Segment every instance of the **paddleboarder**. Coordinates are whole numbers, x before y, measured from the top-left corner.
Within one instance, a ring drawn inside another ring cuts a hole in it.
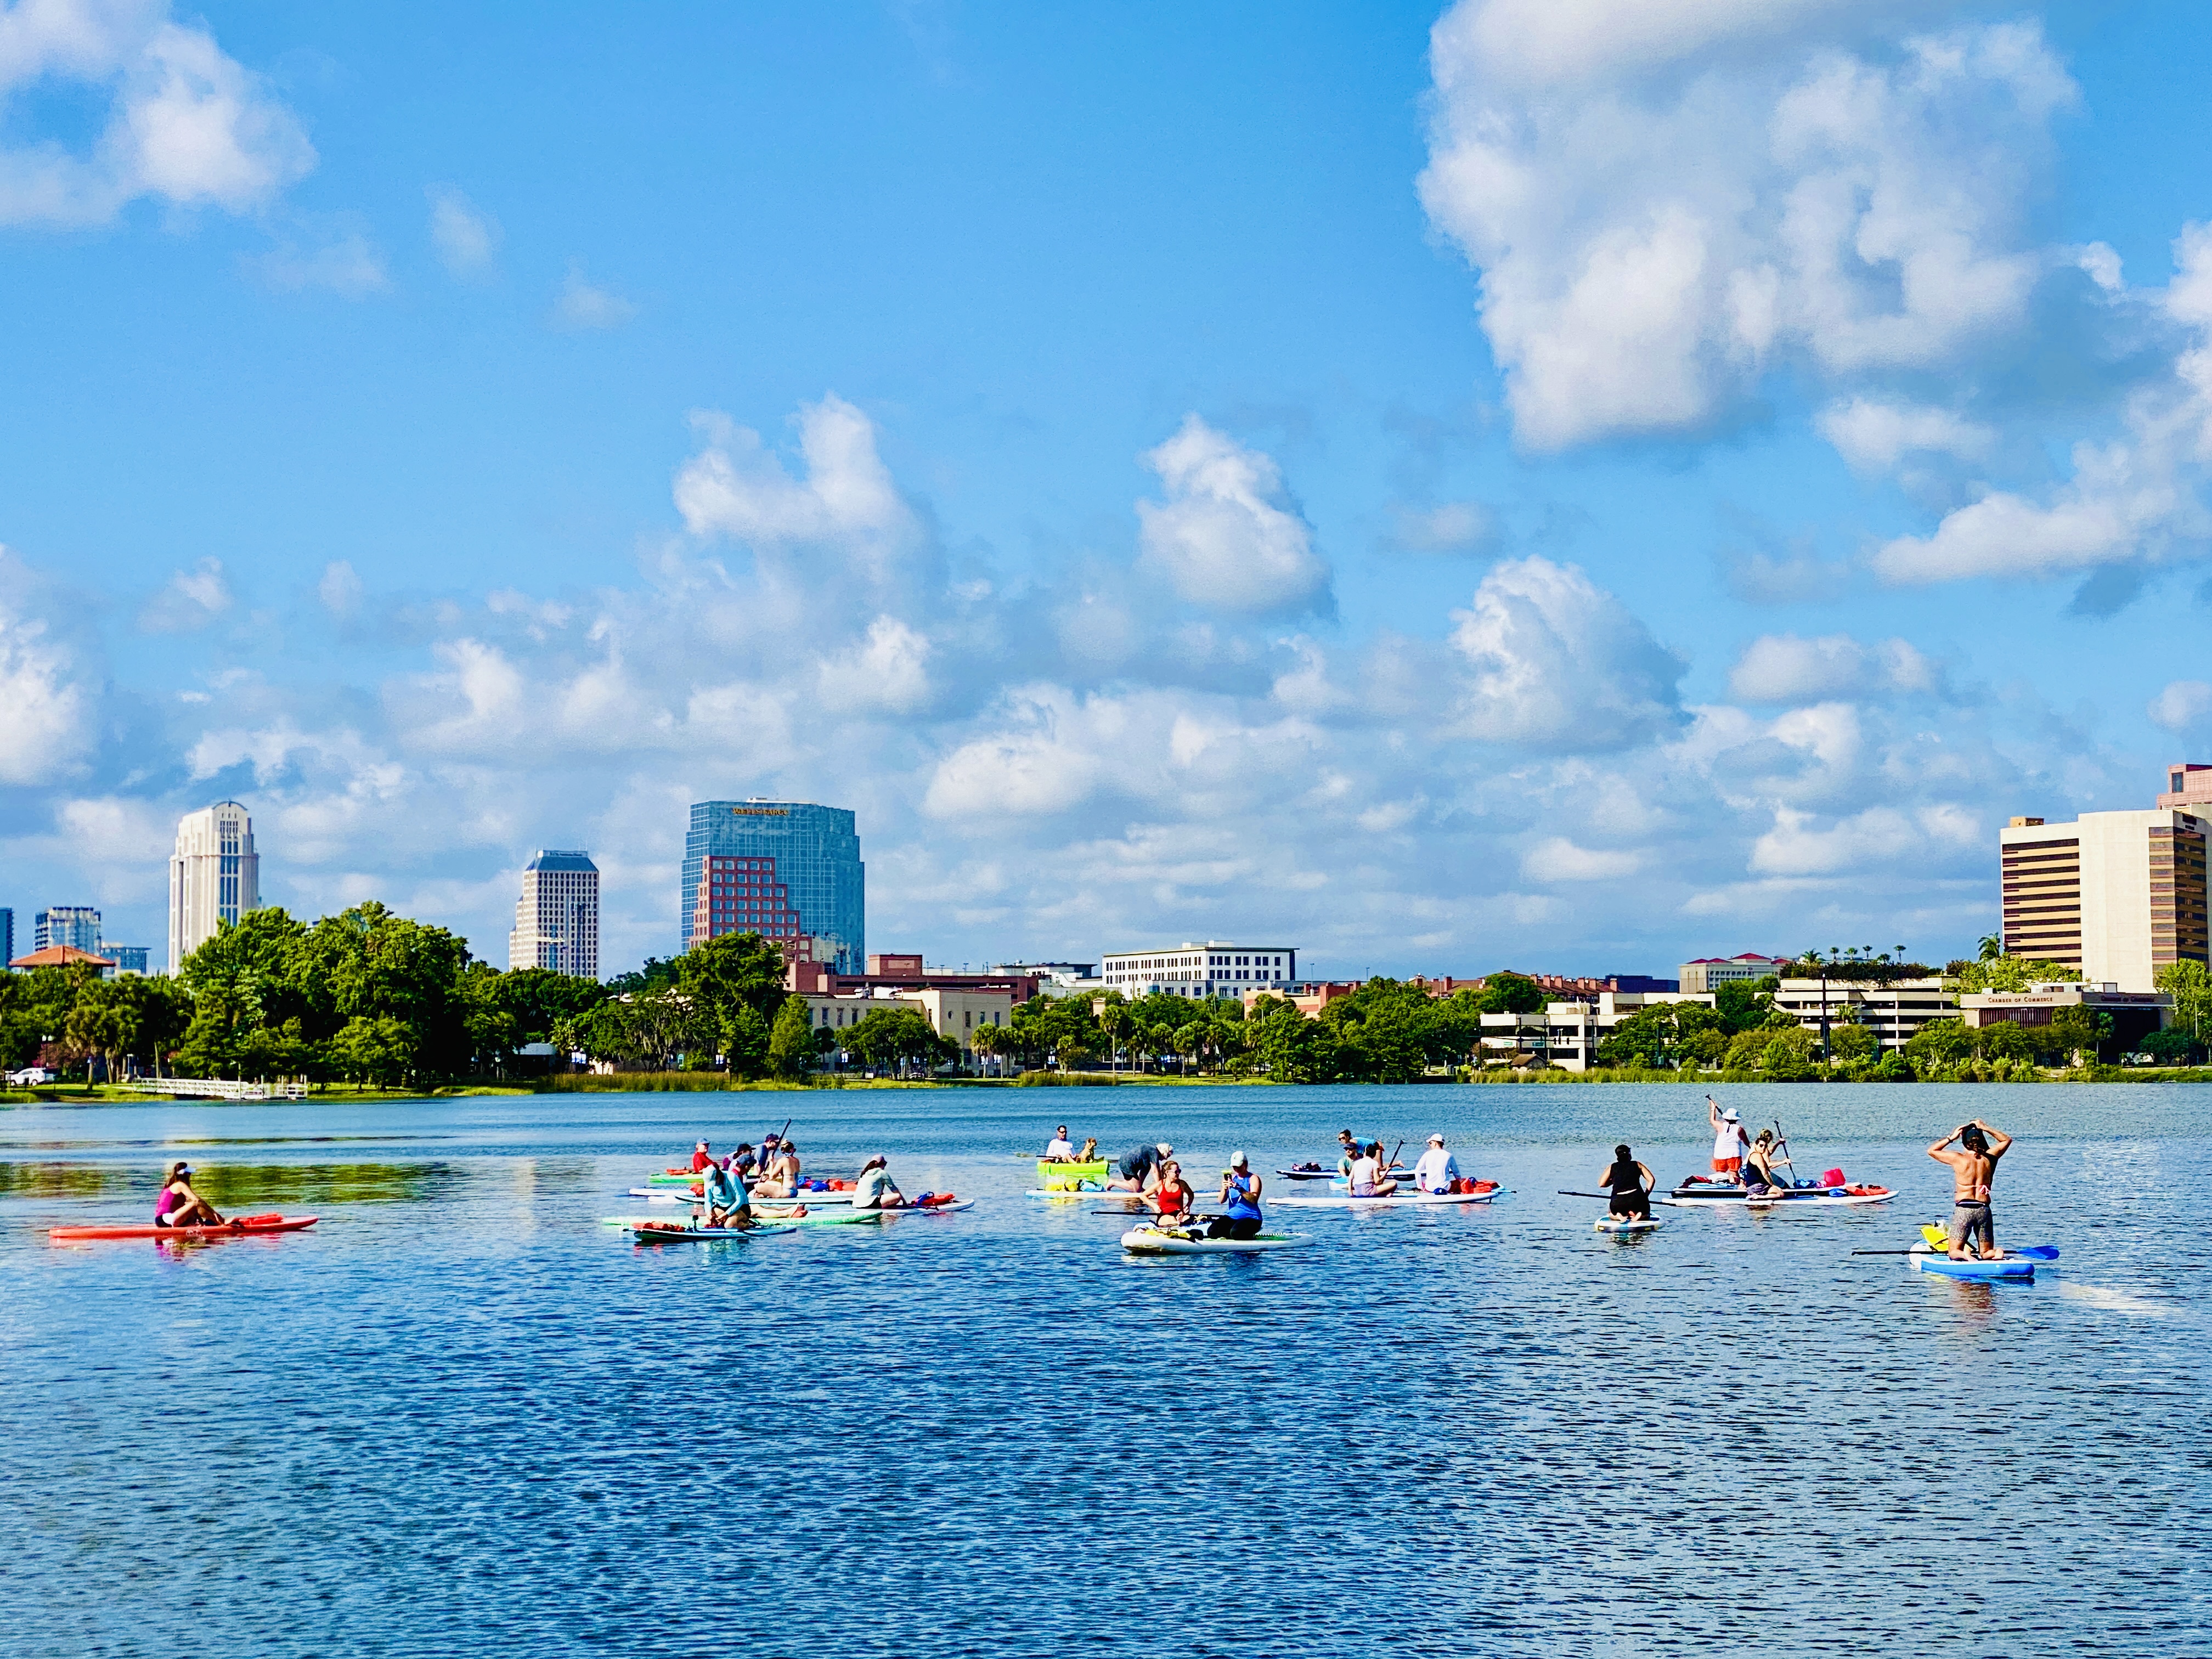
[[[1163,1167],[1160,1182],[1152,1197],[1162,1225],[1188,1224],[1195,1200],[1194,1191],[1182,1177],[1179,1163],[1170,1158]]]
[[[1616,1145],[1613,1160],[1600,1182],[1609,1194],[1608,1214],[1621,1219],[1650,1221],[1650,1194],[1656,1188],[1656,1176],[1647,1165],[1634,1158],[1629,1145]]]
[[[156,1227],[177,1227],[195,1225],[222,1226],[227,1223],[212,1204],[197,1194],[191,1185],[191,1170],[186,1163],[176,1162],[167,1169],[154,1218]]]
[[[763,1177],[755,1184],[755,1194],[763,1198],[790,1198],[795,1196],[801,1165],[795,1143],[780,1139],[775,1141],[772,1151],[764,1143]]]
[[[754,1223],[744,1181],[735,1170],[736,1159],[734,1155],[721,1164],[710,1162],[702,1176],[707,1228],[750,1229]]]
[[[1948,1226],[1948,1257],[1953,1261],[1995,1260],[2002,1254],[1995,1243],[1990,1192],[1996,1164],[2013,1143],[2012,1138],[1978,1118],[1957,1128],[1928,1150],[1929,1157],[1951,1167],[1954,1178],[1954,1206]],[[1959,1142],[1959,1151],[1949,1150],[1954,1140]]]
[[[1246,1152],[1235,1152],[1224,1175],[1219,1200],[1224,1205],[1226,1215],[1210,1223],[1208,1237],[1247,1239],[1257,1237],[1262,1226],[1262,1213],[1260,1204],[1263,1184],[1261,1177],[1250,1170]]]
[[[1449,1194],[1455,1190],[1460,1174],[1452,1154],[1445,1148],[1445,1138],[1440,1133],[1432,1133],[1427,1139],[1427,1148],[1416,1164],[1413,1183],[1419,1191],[1432,1194]]]
[[[886,1159],[883,1154],[871,1156],[864,1164],[856,1179],[852,1204],[854,1210],[903,1208],[908,1206],[902,1194],[889,1175]]]
[[[1122,1157],[1118,1165],[1119,1179],[1107,1183],[1105,1190],[1143,1193],[1158,1185],[1160,1171],[1175,1150],[1171,1145],[1164,1141],[1140,1146]]]
[[[1708,1096],[1709,1118],[1716,1134],[1711,1164],[1715,1180],[1728,1184],[1741,1184],[1748,1139],[1735,1108],[1722,1109]]]
[[[1383,1176],[1384,1159],[1380,1141],[1371,1141],[1361,1149],[1350,1161],[1346,1176],[1350,1195],[1357,1197],[1393,1196],[1398,1190],[1397,1182]]]
[[[690,1161],[690,1171],[695,1175],[702,1174],[715,1163],[710,1150],[709,1142],[704,1138],[696,1142]]]

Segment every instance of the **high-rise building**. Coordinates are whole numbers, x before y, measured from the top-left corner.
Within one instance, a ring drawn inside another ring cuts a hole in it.
[[[185,816],[180,821],[171,864],[168,915],[168,957],[170,971],[178,972],[185,957],[217,932],[221,921],[234,923],[258,906],[258,858],[250,817],[240,804],[227,800]]]
[[[101,953],[114,963],[118,974],[145,975],[149,970],[150,947],[146,946],[109,944],[106,945]]]
[[[35,913],[33,952],[63,945],[101,956],[101,914],[96,908],[80,906],[52,906]]]
[[[2010,954],[2076,968],[2087,981],[2133,993],[2153,992],[2158,971],[2180,959],[2206,962],[2212,942],[2212,915],[2208,915],[2207,842],[2212,822],[2173,806],[2150,811],[2084,813],[2070,823],[2048,823],[2039,817],[2015,817],[2001,833],[2002,945]]]
[[[526,867],[508,951],[510,970],[534,967],[595,979],[599,975],[599,877],[587,851],[541,848]]]
[[[751,800],[699,802],[693,805],[682,875],[682,943],[685,950],[699,940],[733,933],[755,932],[781,943],[808,936],[816,940],[814,960],[835,963],[837,973],[859,975],[865,969],[865,871],[853,811],[816,805]]]
[[[0,965],[11,962],[15,956],[14,934],[14,913],[12,908],[0,908]]]

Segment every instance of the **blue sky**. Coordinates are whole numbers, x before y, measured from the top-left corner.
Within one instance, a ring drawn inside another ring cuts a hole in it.
[[[2202,7],[1650,0],[1046,12],[1019,7],[293,8],[41,0],[0,18],[0,904],[100,903],[111,939],[159,945],[166,851],[177,814],[229,793],[254,810],[268,898],[311,915],[368,896],[455,927],[501,963],[519,867],[538,845],[588,846],[604,868],[609,965],[672,950],[686,802],[757,793],[854,806],[871,864],[870,943],[956,963],[1206,936],[1297,943],[1312,971],[1666,970],[1686,955],[1870,942],[1942,959],[1995,926],[1994,830],[2008,816],[2148,805],[2166,760],[2206,757],[2212,312]]]

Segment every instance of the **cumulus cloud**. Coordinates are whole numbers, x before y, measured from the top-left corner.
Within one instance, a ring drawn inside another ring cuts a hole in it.
[[[1986,838],[1978,821],[1972,814],[1955,805],[1935,805],[1911,813],[1889,806],[1875,806],[1822,825],[1814,815],[1786,807],[1776,808],[1774,827],[1758,839],[1753,848],[1749,867],[1757,873],[1784,877],[1830,876],[1892,866],[1911,859],[1947,859],[1956,852],[1981,846]]]
[[[363,229],[344,220],[319,222],[303,222],[287,234],[277,247],[248,262],[269,286],[286,291],[323,290],[349,299],[362,299],[388,289],[391,282],[381,253]]]
[[[2048,256],[2028,240],[2024,222],[2051,116],[2072,100],[2074,86],[2032,25],[2006,24],[1910,38],[1880,52],[1853,50],[1876,12],[1836,3],[1628,3],[1628,0],[1460,0],[1432,31],[1433,126],[1420,191],[1429,216],[1480,270],[1480,310],[1522,441],[1547,449],[1612,434],[1678,432],[1712,422],[1752,392],[1766,368],[1789,357],[1830,376],[1937,367],[1996,331],[2016,327]]]
[[[205,27],[177,22],[165,0],[29,0],[0,12],[0,112],[46,88],[60,88],[88,95],[99,105],[98,136],[78,149],[54,136],[25,136],[0,147],[0,223],[70,226],[105,223],[132,201],[149,197],[179,207],[210,206],[240,213],[263,205],[312,168],[316,157],[296,118],[250,71],[223,52]]]
[[[1544,884],[1576,883],[1615,879],[1635,874],[1643,866],[1643,857],[1636,852],[1585,848],[1564,837],[1548,837],[1536,843],[1522,856],[1522,872],[1531,880]]]
[[[1329,610],[1329,566],[1313,551],[1311,529],[1285,494],[1279,469],[1268,455],[1242,446],[1192,414],[1173,436],[1143,458],[1161,481],[1164,500],[1137,502],[1143,560],[1165,575],[1177,593],[1188,600],[1234,612],[1281,614]]]
[[[1801,703],[1833,697],[1853,698],[1934,690],[1938,678],[1935,664],[1906,641],[1894,639],[1869,646],[1841,634],[1808,639],[1790,635],[1765,635],[1749,645],[1730,674],[1730,694],[1741,702],[1755,704]]]
[[[2182,679],[2169,683],[2147,706],[2148,717],[2162,729],[2179,734],[2200,728],[2212,714],[2212,684],[2201,680]]]
[[[52,637],[46,619],[27,613],[22,601],[32,586],[21,563],[0,547],[0,782],[30,785],[50,782],[72,774],[93,748],[95,697],[80,677],[74,653]]]
[[[343,619],[352,616],[359,610],[364,595],[364,585],[349,562],[341,560],[328,563],[317,586],[318,598],[331,615]]]
[[[1853,468],[1864,472],[1893,471],[1903,457],[1912,453],[1945,453],[1963,459],[1984,459],[1993,447],[1995,434],[1990,428],[1944,410],[1857,398],[1828,406],[1816,419],[1817,428]]]
[[[572,261],[551,315],[556,326],[572,331],[604,331],[620,327],[635,317],[637,307],[629,300],[587,281],[580,261]]]
[[[1578,567],[1557,565],[1540,556],[1499,564],[1479,586],[1471,609],[1455,612],[1451,642],[1470,673],[1463,705],[1466,730],[1490,742],[1600,751],[1644,743],[1680,723],[1677,687],[1686,664],[1659,644],[1618,599],[1595,586]]]
[[[465,279],[481,278],[491,272],[503,234],[498,221],[476,206],[462,191],[450,185],[433,185],[427,191],[430,205],[429,229],[433,244],[440,259],[450,274]]]
[[[192,571],[179,571],[140,613],[140,628],[149,633],[189,633],[209,626],[232,608],[234,599],[220,559],[209,558],[200,561]]]
[[[869,625],[865,637],[851,648],[823,661],[820,675],[820,696],[828,707],[842,709],[873,709],[896,714],[909,713],[928,701],[932,690],[927,670],[932,642],[918,630],[894,617],[878,616]]]
[[[866,414],[832,393],[801,410],[797,419],[804,477],[794,477],[756,433],[714,411],[694,414],[693,424],[706,440],[703,449],[679,471],[674,486],[675,502],[687,526],[695,536],[722,535],[754,545],[838,542],[854,544],[878,562],[915,538],[917,522],[878,453],[875,430]]]

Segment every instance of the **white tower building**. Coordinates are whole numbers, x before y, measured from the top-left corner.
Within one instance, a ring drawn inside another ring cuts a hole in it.
[[[177,972],[185,957],[216,933],[221,921],[235,922],[258,906],[258,860],[250,816],[240,803],[225,801],[185,816],[179,823],[171,866],[168,915],[168,961],[171,973]]]
[[[599,873],[586,851],[541,849],[526,867],[509,944],[509,970],[538,967],[593,979],[598,978]]]

